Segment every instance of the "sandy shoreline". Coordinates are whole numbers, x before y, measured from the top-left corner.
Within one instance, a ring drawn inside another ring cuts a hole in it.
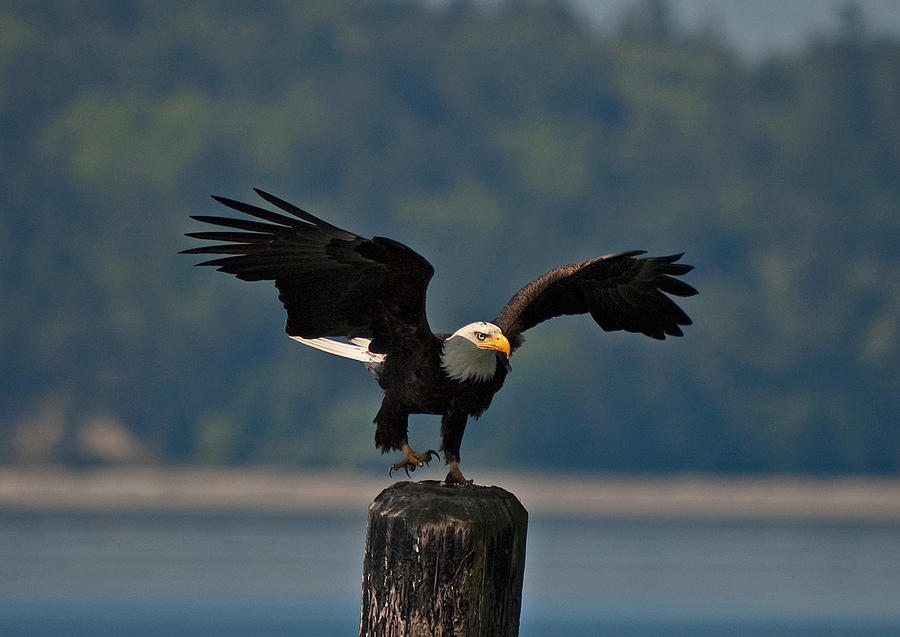
[[[516,495],[532,515],[546,514],[602,516],[719,517],[826,519],[858,519],[900,521],[900,478],[838,477],[833,478],[680,476],[646,477],[593,475],[563,476],[544,474],[524,475],[482,472],[476,477],[479,484],[501,486]],[[60,468],[0,468],[0,510],[101,510],[196,511],[342,512],[363,511],[378,493],[395,482],[384,476],[360,473],[297,472],[269,469],[209,469],[152,467],[75,470]],[[438,479],[442,473],[432,471],[422,478]]]

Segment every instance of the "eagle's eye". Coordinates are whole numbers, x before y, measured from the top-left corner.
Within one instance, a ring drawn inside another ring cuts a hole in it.
[[[476,337],[478,341],[483,341],[485,340],[487,336],[485,333],[476,331],[478,332],[475,332],[475,337]]]

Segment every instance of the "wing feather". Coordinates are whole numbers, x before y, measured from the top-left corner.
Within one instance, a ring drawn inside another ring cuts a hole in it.
[[[404,348],[416,348],[432,337],[425,314],[425,299],[427,286],[433,274],[433,267],[425,258],[401,243],[382,237],[368,239],[334,226],[271,194],[256,190],[261,197],[288,215],[224,197],[214,196],[215,200],[232,209],[263,221],[213,216],[195,216],[195,220],[233,230],[188,233],[188,237],[217,243],[184,250],[186,254],[227,255],[200,263],[249,281],[273,280],[287,313],[286,331],[289,335],[310,339],[326,337],[366,338],[372,341],[368,348],[373,352],[386,353]]]
[[[296,220],[260,207],[217,195],[212,195],[212,198],[222,204],[239,212],[259,218],[269,222],[287,227],[295,227]]]
[[[628,251],[609,255],[581,263],[562,266],[549,271],[526,285],[514,295],[493,321],[507,336],[515,348],[523,341],[521,334],[531,327],[556,316],[588,313],[604,331],[621,330],[643,334],[657,339],[684,335],[681,327],[693,324],[691,318],[668,296],[689,297],[697,294],[697,290],[677,277],[691,272],[693,266],[677,262],[684,254],[643,258],[644,251]]]
[[[190,217],[201,222],[226,227],[260,233],[268,233],[271,229],[268,224],[250,220],[217,216],[196,215]],[[193,234],[188,234],[188,236],[193,236]]]

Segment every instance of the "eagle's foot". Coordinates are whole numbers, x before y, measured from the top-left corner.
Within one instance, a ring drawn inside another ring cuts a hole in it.
[[[449,466],[450,470],[445,480],[445,484],[449,485],[454,484],[468,486],[470,486],[474,484],[472,480],[465,479],[459,468],[457,461],[450,461]]]
[[[411,472],[418,468],[429,464],[433,457],[440,457],[438,453],[432,449],[422,453],[417,452],[407,444],[403,444],[402,449],[405,458],[390,467],[388,476],[392,476],[393,471],[398,471],[403,468],[408,478]]]

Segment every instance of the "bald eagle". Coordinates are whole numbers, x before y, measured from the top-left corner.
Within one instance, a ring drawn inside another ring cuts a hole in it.
[[[272,280],[287,313],[286,332],[294,341],[366,364],[385,394],[375,420],[375,446],[383,452],[398,450],[403,456],[389,471],[414,471],[438,455],[436,451],[416,452],[408,442],[409,414],[441,414],[441,451],[449,468],[446,484],[469,484],[459,469],[461,440],[469,417],[478,418],[488,407],[510,371],[509,357],[524,342],[523,331],[555,316],[589,313],[602,329],[641,333],[656,339],[683,335],[681,328],[693,322],[666,294],[687,298],[698,293],[693,287],[674,277],[688,273],[694,267],[678,262],[683,254],[646,258],[640,250],[620,252],[552,269],[517,291],[492,321],[475,321],[449,334],[432,333],[425,312],[426,288],[435,270],[417,251],[384,236],[369,239],[336,227],[279,198],[257,189],[257,194],[282,213],[215,195],[214,200],[254,219],[196,215],[193,219],[230,230],[187,233],[189,237],[217,243],[189,249],[183,253],[228,255],[198,264],[213,267],[247,281]]]

